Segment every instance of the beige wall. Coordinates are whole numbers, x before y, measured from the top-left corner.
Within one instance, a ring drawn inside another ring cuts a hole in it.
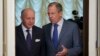
[[[3,54],[3,0],[0,0],[0,56],[4,55]]]
[[[89,56],[97,56],[96,51],[96,45],[97,31],[97,0],[89,0]]]
[[[15,56],[15,0],[3,0],[4,2],[4,56]]]

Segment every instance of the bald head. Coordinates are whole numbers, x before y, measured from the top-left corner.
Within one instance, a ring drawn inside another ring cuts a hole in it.
[[[21,15],[22,16],[28,12],[29,11],[33,12],[34,13],[36,12],[31,8],[26,8],[22,10]]]
[[[35,18],[35,14],[34,10],[30,8],[25,8],[27,9],[23,9],[21,13],[22,24],[27,28],[30,29],[28,28],[32,28],[33,24],[34,26]]]

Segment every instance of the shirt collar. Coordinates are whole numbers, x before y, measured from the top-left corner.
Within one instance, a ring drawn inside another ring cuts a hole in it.
[[[64,19],[62,17],[61,20],[57,23],[60,27],[63,23]]]
[[[22,27],[23,31],[29,30],[32,31],[32,28],[28,29],[22,24]]]

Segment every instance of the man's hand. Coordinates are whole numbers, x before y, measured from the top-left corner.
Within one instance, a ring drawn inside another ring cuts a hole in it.
[[[62,51],[60,51],[55,55],[58,56],[66,56],[68,51],[68,50],[63,44],[62,47]]]

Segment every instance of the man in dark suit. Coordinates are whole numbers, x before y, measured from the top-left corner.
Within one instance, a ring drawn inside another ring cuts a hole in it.
[[[49,4],[48,7],[48,13],[49,19],[51,23],[47,24],[48,25],[43,26],[44,34],[45,34],[46,46],[46,52],[47,52],[46,56],[78,56],[81,52],[82,51],[81,44],[80,35],[79,30],[77,24],[76,24],[73,22],[68,21],[63,19],[62,14],[62,9],[63,11],[61,4],[60,4],[56,2],[53,2]]]
[[[24,9],[21,13],[22,24],[16,27],[16,56],[44,56],[45,52],[44,51],[44,45],[43,32],[41,28],[35,26],[34,24],[35,18],[35,14],[34,10],[30,8],[25,8],[27,9]]]

